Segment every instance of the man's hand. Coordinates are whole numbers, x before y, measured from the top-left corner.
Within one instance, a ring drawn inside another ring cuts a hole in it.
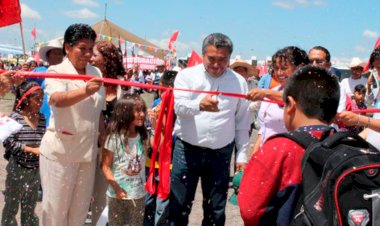
[[[244,170],[247,164],[247,163],[242,162],[240,163],[236,163],[236,171],[240,171]]]
[[[103,84],[103,79],[101,78],[93,78],[89,80],[88,80],[86,84],[85,91],[86,89],[86,94],[90,96],[91,95],[98,91]]]
[[[207,95],[201,100],[200,105],[200,110],[202,111],[215,112],[219,112],[218,104],[219,102],[216,95]]]

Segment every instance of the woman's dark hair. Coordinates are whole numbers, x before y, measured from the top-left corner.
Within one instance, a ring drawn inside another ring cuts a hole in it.
[[[306,52],[306,51],[303,50],[295,46],[288,46],[277,51],[272,57],[272,62],[275,63],[277,58],[281,59],[281,62],[288,62],[293,65],[297,67],[298,66],[307,65],[309,62],[308,56]]]
[[[125,94],[122,98],[118,100],[114,107],[113,112],[111,116],[110,122],[108,123],[106,131],[107,135],[117,134],[118,135],[125,135],[125,143],[127,143],[128,136],[127,131],[134,119],[134,113],[136,109],[141,108],[146,113],[147,109],[144,100],[137,94]],[[136,127],[137,132],[140,134],[142,140],[146,140],[148,136],[147,129],[144,125],[140,127]]]
[[[373,51],[370,56],[370,61],[369,59],[370,65],[371,70],[373,67],[373,63],[375,59],[380,59],[380,46],[375,49]]]
[[[292,76],[290,76],[285,86],[283,96],[283,100],[287,106],[289,102],[288,96],[292,96],[301,110],[307,117],[317,119],[326,123],[331,123],[337,112],[340,96],[340,87],[337,78],[323,68],[310,65],[307,65],[296,70]]]
[[[79,40],[84,39],[89,39],[95,42],[96,38],[96,33],[89,25],[85,24],[73,24],[69,26],[65,32],[64,36],[63,49],[63,53],[64,57],[66,55],[65,48],[65,44],[69,44],[70,46],[74,46]]]
[[[13,108],[13,111],[19,112],[23,110],[26,107],[28,107],[28,100],[29,98],[34,96],[37,90],[33,92],[25,98],[17,108],[16,107],[18,103],[25,93],[30,89],[36,86],[40,86],[39,85],[37,82],[31,81],[28,81],[24,82],[20,85],[17,87],[15,95],[15,100]]]
[[[111,42],[107,41],[100,41],[95,44],[95,46],[102,55],[104,59],[104,71],[102,71],[103,76],[107,78],[111,78],[116,79],[118,75],[120,76],[124,76],[126,72],[123,66],[123,61],[122,56],[119,49]]]

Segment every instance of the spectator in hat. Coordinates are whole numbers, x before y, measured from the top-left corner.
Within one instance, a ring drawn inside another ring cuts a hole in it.
[[[340,84],[340,88],[342,89],[344,94],[345,94],[350,98],[353,96],[355,87],[356,86],[360,84],[362,85],[366,85],[367,84],[367,80],[366,78],[362,76],[363,69],[365,65],[365,63],[360,60],[360,59],[356,57],[352,59],[350,64],[349,67],[351,71],[351,76],[348,78],[343,79]]]
[[[236,72],[237,73],[244,77],[245,80],[247,81],[248,87],[249,90],[253,88],[256,88],[257,86],[258,81],[257,80],[258,74],[258,70],[253,66],[247,63],[246,61],[237,59],[239,60],[237,60],[231,64],[230,68]]]
[[[47,66],[38,67],[33,70],[33,72],[46,72],[48,68],[46,67],[49,66],[56,65],[62,62],[63,58],[62,48],[63,48],[62,42],[58,39],[56,39],[49,41],[46,46],[41,47],[39,51],[39,55],[41,60],[47,63]],[[50,114],[50,108],[47,99],[47,93],[44,93],[44,96],[43,103],[40,109],[40,113],[41,113],[45,116],[46,122],[46,126],[50,125],[49,124]],[[34,80],[40,85],[42,89],[45,89],[45,79],[41,78],[30,78],[27,80]]]

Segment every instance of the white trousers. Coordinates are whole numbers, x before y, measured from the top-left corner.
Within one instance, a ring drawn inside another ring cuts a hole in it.
[[[95,161],[87,163],[72,163],[52,161],[41,155],[40,158],[40,168],[41,182],[43,191],[42,212],[42,225],[51,226],[82,226],[84,225],[90,202],[92,195],[92,191],[94,182],[95,168]]]

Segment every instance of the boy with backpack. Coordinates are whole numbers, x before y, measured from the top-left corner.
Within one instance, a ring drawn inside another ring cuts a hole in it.
[[[255,153],[251,158],[244,172],[238,196],[238,201],[240,208],[241,215],[245,225],[289,225],[293,218],[297,203],[300,197],[302,177],[301,163],[305,149],[302,145],[283,135],[275,135],[264,143],[262,149]],[[285,103],[284,112],[284,121],[286,128],[290,131],[304,131],[309,133],[316,139],[322,139],[329,136],[334,133],[334,129],[329,126],[336,114],[340,96],[339,85],[338,81],[325,70],[314,66],[306,66],[297,70],[289,79],[284,90],[283,99]]]

